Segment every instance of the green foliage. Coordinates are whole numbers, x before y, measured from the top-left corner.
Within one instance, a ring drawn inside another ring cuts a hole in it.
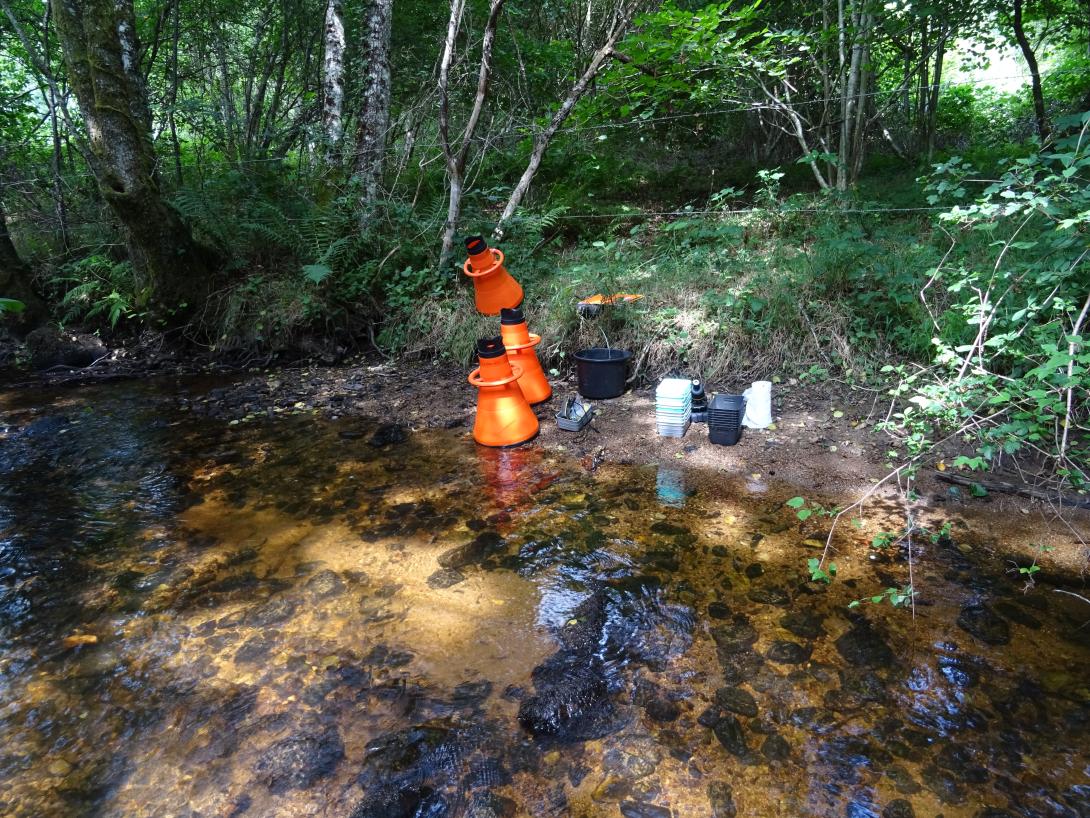
[[[894,419],[911,454],[930,447],[935,430],[968,427],[981,461],[966,459],[959,464],[974,467],[1030,451],[1067,457],[1084,480],[1088,451],[1069,433],[1087,412],[1085,397],[1090,386],[1090,353],[1085,344],[1087,295],[1090,291],[1090,265],[1085,237],[1090,230],[1090,117],[1089,113],[1056,123],[1061,132],[1053,145],[1010,163],[999,177],[971,196],[975,171],[957,157],[937,166],[929,184],[932,201],[963,200],[941,217],[956,231],[956,239],[984,251],[978,255],[962,254],[931,270],[930,282],[941,286],[942,310],[934,338],[935,367],[904,375],[893,393],[909,397]]]
[[[899,588],[895,587],[886,588],[879,594],[863,598],[850,602],[848,607],[852,609],[860,607],[864,603],[879,605],[887,601],[893,607],[910,607],[917,593],[910,584]]]
[[[92,255],[64,265],[50,283],[52,287],[64,291],[60,301],[63,322],[99,323],[104,322],[112,328],[116,327],[121,318],[144,317],[143,309],[147,301],[148,291],[139,284],[128,260],[116,261],[102,255]]]
[[[818,503],[811,501],[807,501],[804,497],[798,496],[786,501],[785,505],[795,510],[797,518],[801,521],[805,521],[815,514],[822,517],[834,517],[840,512],[839,508],[827,508]]]
[[[9,313],[17,313],[22,312],[25,308],[25,304],[21,301],[15,299],[5,298],[0,298],[0,313],[8,312]]]
[[[837,567],[836,563],[830,562],[823,567],[820,559],[812,557],[807,560],[807,568],[810,575],[811,581],[818,582],[831,583],[837,573]]]

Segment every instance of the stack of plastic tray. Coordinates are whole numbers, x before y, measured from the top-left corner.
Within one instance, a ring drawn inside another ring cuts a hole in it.
[[[656,422],[658,435],[670,437],[684,437],[691,421],[692,382],[688,379],[668,378],[660,382],[656,390]]]
[[[746,399],[743,395],[721,394],[715,395],[711,402],[708,411],[709,438],[712,443],[723,445],[735,445],[739,441],[742,431],[742,419],[745,413]]]

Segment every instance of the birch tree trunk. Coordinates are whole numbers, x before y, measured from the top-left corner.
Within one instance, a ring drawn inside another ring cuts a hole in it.
[[[366,225],[378,196],[383,171],[386,139],[389,121],[391,84],[390,63],[390,49],[393,0],[370,0],[367,10],[364,46],[368,59],[358,130],[356,162],[356,175],[361,191],[361,226]]]
[[[322,68],[322,127],[325,138],[325,159],[327,166],[336,164],[340,142],[343,132],[344,82],[344,59],[346,44],[342,4],[341,0],[328,0],[326,8],[324,26],[324,50]]]
[[[164,199],[160,189],[150,131],[150,113],[138,62],[132,0],[50,0],[69,78],[89,133],[89,145],[100,193],[127,230],[130,256],[139,281],[157,312],[177,319],[198,305],[207,294],[210,276],[216,261],[211,251],[198,243],[178,213]]]
[[[584,94],[606,61],[613,53],[613,49],[628,28],[636,7],[631,5],[622,10],[621,16],[609,34],[604,45],[595,52],[586,69],[573,86],[546,128],[534,137],[532,151],[526,168],[507,201],[494,232],[494,237],[501,238],[503,234],[503,226],[517,210],[528,191],[535,175],[540,167],[549,144],[561,126],[569,117],[575,105]],[[588,19],[590,7],[588,3]]]
[[[1031,44],[1026,36],[1023,23],[1023,0],[1014,0],[1014,7],[1013,26],[1016,39],[1029,69],[1031,77],[1031,87],[1036,121],[1040,138],[1042,142],[1046,140],[1050,132],[1050,127],[1044,104],[1039,66]]]
[[[472,109],[461,137],[461,143],[456,149],[450,135],[449,83],[457,35],[460,28],[466,0],[451,0],[451,11],[440,65],[439,84],[439,129],[440,141],[446,163],[449,191],[447,217],[443,227],[439,266],[443,271],[449,262],[460,216],[466,164],[472,142],[487,98],[492,69],[492,58],[495,35],[504,0],[490,0],[490,11],[483,34],[477,88]]]

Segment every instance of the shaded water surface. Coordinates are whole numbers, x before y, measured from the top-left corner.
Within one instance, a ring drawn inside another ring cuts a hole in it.
[[[791,494],[752,481],[734,486],[676,468],[603,467],[596,474],[541,448],[483,451],[459,432],[410,432],[359,421],[326,423],[304,416],[231,425],[196,417],[177,396],[202,397],[198,385],[170,383],[0,396],[0,813],[11,816],[341,816],[348,818],[545,815],[662,818],[669,816],[1090,816],[1090,639],[1074,600],[1039,588],[1024,595],[1013,576],[974,563],[973,532],[954,530],[958,542],[917,542],[918,613],[847,602],[906,579],[905,556],[840,555],[840,579],[828,588],[810,583],[800,569],[812,551],[782,501]]]

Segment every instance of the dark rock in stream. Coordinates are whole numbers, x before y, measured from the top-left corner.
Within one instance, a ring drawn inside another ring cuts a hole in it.
[[[248,613],[245,618],[247,624],[256,628],[266,628],[272,625],[280,623],[292,617],[296,609],[295,603],[283,597],[278,597],[270,600]]]
[[[841,635],[835,642],[836,649],[846,661],[852,665],[873,668],[881,668],[890,666],[894,659],[893,652],[875,627],[864,619],[858,619],[850,630]]]
[[[318,572],[307,581],[306,589],[314,599],[322,599],[342,593],[344,589],[344,584],[340,576],[334,571],[327,569]]]
[[[790,757],[791,748],[787,740],[777,733],[771,733],[763,743],[761,749],[762,754],[770,761],[783,761]]]
[[[495,532],[487,531],[481,533],[473,540],[468,543],[452,548],[440,555],[436,560],[441,567],[448,569],[457,569],[480,563],[488,557],[504,548],[505,542],[501,536]]]
[[[491,792],[474,793],[471,798],[464,814],[465,818],[513,818],[518,810],[517,805],[513,800]]]
[[[750,755],[751,751],[746,741],[744,729],[738,719],[731,715],[724,715],[712,730],[721,744],[731,753],[739,757],[745,757]]]
[[[826,633],[822,623],[822,618],[818,615],[805,611],[800,610],[787,613],[779,621],[779,625],[796,636],[805,639],[818,639]]]
[[[958,626],[978,639],[989,645],[1004,645],[1010,642],[1009,624],[984,604],[976,604],[963,607],[957,619]]]
[[[652,700],[645,705],[645,711],[650,719],[657,722],[664,723],[672,722],[680,716],[680,707],[674,702],[665,697],[659,697]]]
[[[320,732],[301,732],[273,744],[260,755],[255,768],[261,781],[274,793],[281,793],[293,789],[307,789],[316,781],[331,774],[338,764],[344,757],[344,747],[339,734],[334,727]]]
[[[534,669],[532,675],[536,693],[521,703],[518,713],[519,723],[534,736],[551,736],[564,740],[584,740],[600,737],[612,731],[614,715],[607,694],[605,670],[600,660],[579,652],[565,650],[554,654]]]
[[[479,705],[489,697],[492,691],[492,682],[485,680],[473,682],[464,682],[456,686],[453,691],[452,702],[456,707],[475,707]]]
[[[718,657],[723,673],[724,682],[730,686],[735,686],[744,682],[751,682],[758,674],[764,665],[764,658],[750,648],[740,652],[726,654],[720,653]]]
[[[449,588],[461,583],[465,580],[465,575],[455,569],[441,568],[430,575],[426,581],[428,586],[433,589],[438,590]]]
[[[718,626],[711,629],[711,635],[715,642],[719,651],[726,654],[739,653],[746,651],[757,641],[758,635],[756,630],[742,617],[737,617],[732,624]]]
[[[620,811],[624,818],[671,818],[673,813],[668,808],[648,803],[629,801],[623,801],[620,805]]]
[[[444,818],[451,813],[441,795],[433,793],[429,788],[412,785],[401,787],[387,785],[378,787],[368,792],[364,799],[359,802],[351,814],[350,818],[421,818],[425,816],[432,818]]]
[[[786,591],[782,588],[777,586],[768,586],[764,587],[755,587],[751,589],[747,595],[748,599],[756,603],[776,606],[784,606],[788,605],[790,601],[790,597]]]
[[[905,799],[895,799],[885,806],[881,814],[882,818],[915,818],[915,812],[910,802]]]
[[[812,649],[797,643],[785,640],[776,640],[765,654],[769,660],[780,664],[801,664],[807,661],[812,653]]]
[[[753,696],[745,690],[738,687],[721,687],[715,693],[716,704],[723,709],[747,717],[756,717],[758,713],[758,706]]]
[[[733,800],[733,794],[732,787],[727,782],[711,782],[706,789],[711,808],[711,818],[737,818],[737,808]]]
[[[922,770],[922,776],[925,784],[938,798],[943,804],[955,805],[963,803],[965,799],[965,791],[960,781],[956,775],[941,769],[934,765],[929,765]]]
[[[713,602],[708,605],[707,610],[708,614],[712,619],[723,620],[729,619],[731,615],[731,608],[727,605],[721,602]]]
[[[403,443],[408,440],[408,433],[405,427],[396,423],[388,423],[379,426],[375,431],[369,440],[369,444],[374,447],[379,448],[391,445],[395,445]]]

